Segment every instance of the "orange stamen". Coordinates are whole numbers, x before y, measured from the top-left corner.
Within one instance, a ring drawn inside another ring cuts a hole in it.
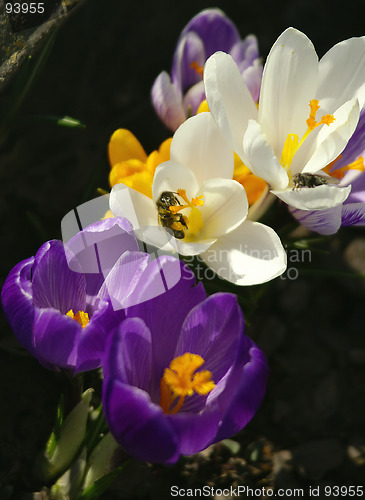
[[[201,67],[197,62],[198,61],[194,61],[190,64],[190,68],[191,68],[196,71],[196,73],[202,77],[203,77],[203,73],[204,69],[202,65]]]

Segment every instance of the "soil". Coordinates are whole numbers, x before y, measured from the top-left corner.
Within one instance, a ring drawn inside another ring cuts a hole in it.
[[[302,258],[288,250],[289,272],[267,285],[261,297],[257,287],[238,291],[245,300],[246,331],[267,354],[271,371],[267,395],[257,414],[246,428],[227,442],[219,443],[196,455],[182,458],[173,468],[130,461],[108,491],[101,498],[105,500],[134,499],[139,500],[171,498],[172,486],[195,489],[207,486],[221,489],[242,486],[253,488],[254,494],[241,490],[241,497],[269,498],[261,488],[287,489],[283,499],[292,496],[295,488],[302,489],[304,499],[319,488],[317,498],[351,497],[350,486],[365,487],[365,355],[364,316],[365,282],[358,275],[365,272],[365,231],[360,228],[349,228],[324,242]],[[2,130],[0,180],[1,284],[10,270],[17,262],[34,254],[45,240],[61,237],[60,223],[65,214],[81,203],[95,197],[97,187],[108,189],[108,166],[106,147],[110,135],[118,127],[129,128],[140,140],[149,153],[171,134],[159,122],[151,107],[149,93],[154,79],[162,69],[169,70],[177,35],[192,16],[211,4],[201,1],[185,1],[172,6],[170,2],[131,2],[86,0],[76,7],[60,25],[48,58],[12,123]],[[59,395],[68,388],[61,375],[46,370],[21,348],[1,315],[0,358],[1,409],[0,417],[0,500],[20,500],[48,498],[47,490],[34,481],[33,468],[36,455],[43,447],[52,429]],[[266,2],[258,0],[250,3],[228,1],[215,3],[234,20],[241,34],[256,33],[264,59],[278,34],[290,25],[303,30],[312,40],[320,56],[338,41],[364,33],[364,9],[362,1],[349,1],[337,7],[325,0]],[[85,124],[85,128],[62,128],[43,118],[50,115],[75,117]],[[16,74],[1,91],[0,104],[7,111],[17,80]],[[284,207],[280,207],[280,224],[291,220]]]

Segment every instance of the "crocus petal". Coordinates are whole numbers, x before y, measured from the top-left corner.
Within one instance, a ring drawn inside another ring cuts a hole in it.
[[[77,357],[75,365],[74,373],[76,373],[93,370],[101,366],[102,361],[105,351],[105,347],[108,335],[125,317],[124,310],[115,311],[111,303],[99,299],[97,308],[93,312],[89,322],[82,331],[78,338],[77,353]]]
[[[182,32],[182,36],[189,32],[193,32],[197,34],[204,43],[207,58],[217,51],[221,50],[229,53],[230,48],[241,38],[237,29],[230,19],[220,9],[214,8],[204,10],[191,19]]]
[[[183,322],[188,312],[195,306],[207,297],[201,284],[195,285],[195,277],[191,270],[180,261],[171,257],[166,256],[155,260],[146,270],[141,279],[144,285],[140,289],[141,295],[133,307],[128,308],[126,312],[127,317],[138,317],[144,320],[151,330],[152,338],[154,372],[157,378],[155,382],[157,387],[164,370],[172,360]],[[169,280],[176,275],[176,263],[178,264],[181,276],[175,286],[169,287]],[[156,288],[163,275],[165,285],[165,294],[156,294]],[[169,311],[173,311],[173,314],[166,314],[166,304],[169,304]],[[152,295],[152,300],[145,300]],[[169,335],[164,334],[169,331]]]
[[[274,44],[267,58],[263,73],[259,109],[259,121],[262,127],[262,131],[266,136],[268,141],[272,146],[275,154],[279,159],[288,134],[295,133],[301,138],[306,130],[306,120],[308,116],[308,103],[315,95],[317,89],[318,75],[318,60],[312,42],[301,32],[291,27],[282,33]]]
[[[330,126],[323,125],[317,136],[317,141],[312,155],[302,170],[303,173],[313,173],[323,168],[338,157],[345,147],[355,130],[359,119],[359,108],[357,99],[355,98],[343,104],[334,114],[335,120]],[[306,148],[306,140],[301,148]]]
[[[225,415],[220,426],[219,431],[215,439],[217,441],[227,438],[239,431],[250,421],[257,411],[262,401],[265,394],[269,373],[268,365],[265,357],[262,351],[256,347],[251,340],[246,338],[246,343],[252,345],[249,349],[250,360],[243,366],[240,377],[235,379],[235,391],[231,395],[232,399],[230,405],[226,408]],[[247,349],[246,345],[244,351]]]
[[[160,406],[152,402],[149,395],[143,390],[123,383],[113,379],[105,379],[103,386],[103,407],[107,423],[115,439],[122,445],[126,452],[143,461],[158,462],[176,461],[178,457],[178,439],[169,421],[164,414]]]
[[[86,290],[88,297],[88,301],[92,306],[93,301],[92,297],[97,295],[105,277],[113,267],[123,252],[128,251],[134,251],[138,250],[138,245],[134,235],[132,225],[127,219],[119,217],[114,217],[98,221],[86,227],[70,239],[66,245],[69,251],[66,255],[70,269],[78,272],[82,271],[85,275],[86,283]]]
[[[365,109],[361,109],[360,115],[358,123],[354,132],[346,146],[339,157],[334,164],[330,172],[333,172],[340,168],[344,167],[348,165],[354,161],[361,155],[362,155],[365,149]]]
[[[228,142],[242,159],[245,162],[242,144],[242,138],[250,119],[257,119],[257,108],[247,87],[242,78],[237,66],[231,56],[222,52],[218,52],[210,57],[206,63],[204,70],[204,79],[205,91],[210,111]]]
[[[244,155],[247,159],[246,162],[253,174],[265,180],[268,184],[276,189],[283,189],[288,185],[289,179],[286,171],[280,164],[271,146],[268,142],[266,137],[262,132],[259,123],[254,120],[250,120],[243,140]]]
[[[147,155],[140,143],[133,133],[126,129],[117,129],[112,135],[108,146],[108,150],[110,165],[113,166],[118,163],[132,159],[140,160],[141,162],[145,163],[147,159]]]
[[[149,256],[142,252],[133,252],[125,251],[115,264],[113,268],[106,277],[97,298],[107,300],[109,297],[115,311],[127,306],[133,304],[133,299],[131,299],[131,295],[140,281],[141,276],[148,264]]]
[[[198,354],[205,360],[202,369],[211,371],[215,383],[217,384],[234,362],[237,356],[237,352],[241,347],[241,342],[244,324],[242,312],[238,305],[236,296],[226,293],[216,293],[206,299],[189,312],[183,325],[180,337],[176,348],[175,357],[179,356],[187,352]]]
[[[211,246],[211,245],[217,241],[217,238],[205,238],[197,241],[187,242],[183,240],[176,240],[176,247],[179,254],[183,256],[192,256],[199,255],[204,252],[208,250]]]
[[[260,93],[262,76],[263,71],[263,67],[259,60],[253,62],[251,66],[250,66],[242,72],[242,76],[255,102],[258,102]]]
[[[240,71],[246,68],[256,60],[259,56],[258,44],[256,36],[252,35],[248,35],[244,40],[240,40],[234,44],[231,48],[229,52],[233,58],[240,70]],[[244,63],[245,68],[241,67]]]
[[[213,269],[219,276],[229,281],[238,285],[250,285],[262,283],[270,280],[282,274],[286,268],[286,254],[276,233],[269,227],[259,223],[246,221],[233,231],[218,239],[216,243],[210,247],[208,251],[201,254],[201,257],[207,265]]]
[[[183,100],[183,105],[186,115],[190,117],[196,115],[198,109],[200,105],[205,99],[204,83],[201,79],[200,81],[191,87],[189,89],[186,93]]]
[[[143,227],[157,225],[157,213],[155,205],[151,199],[135,190],[131,189],[123,184],[117,184],[112,189],[110,195],[110,209],[115,217],[116,216],[127,218],[131,223],[134,230]]]
[[[342,204],[350,194],[351,186],[342,188],[334,185],[321,185],[313,188],[308,188],[290,189],[283,191],[272,190],[271,192],[289,205],[291,205],[295,208],[303,210],[321,210],[330,208]]]
[[[158,201],[162,193],[166,191],[176,193],[178,189],[185,189],[188,197],[190,199],[195,196],[198,190],[199,186],[198,182],[192,170],[183,164],[172,160],[163,163],[157,167],[153,181],[152,190],[154,203]],[[154,208],[155,217],[157,217],[157,210],[154,204]]]
[[[205,180],[216,177],[220,177],[232,179],[234,165],[232,149],[226,142],[210,113],[201,113],[186,121],[175,133],[171,145],[171,160],[189,167],[194,174],[200,186]]]
[[[356,175],[355,172],[349,172],[345,175],[346,183],[347,185],[350,181],[352,186],[350,195],[347,199],[347,203],[365,203],[365,172],[360,173],[360,175]],[[349,179],[349,181],[346,180]]]
[[[342,204],[335,207],[323,210],[317,210],[313,211],[309,210],[300,210],[293,207],[289,207],[289,211],[298,222],[308,229],[315,232],[325,235],[335,234],[341,226]]]
[[[234,180],[228,179],[216,178],[204,182],[199,191],[198,196],[203,195],[204,205],[200,208],[203,222],[203,226],[201,230],[201,237],[216,238],[234,229],[245,220],[248,210],[248,203],[246,194],[243,186]]]
[[[54,309],[50,308],[41,308],[35,307],[34,312],[34,343],[36,356],[42,361],[42,360],[54,366],[72,370],[75,365],[76,361],[77,340],[82,330],[81,325],[76,321],[65,314],[62,314]]]
[[[340,42],[329,50],[319,62],[319,86],[317,94],[321,107],[323,106],[327,113],[332,113],[344,103],[354,97],[358,97],[361,109],[365,102],[365,37],[353,38]]]
[[[357,225],[361,226],[365,226],[365,203],[347,203],[342,206],[342,218],[341,225],[346,226]]]
[[[182,99],[181,95],[177,90],[175,86],[171,81],[169,76],[166,72],[162,72],[156,79],[151,90],[151,97],[153,105],[157,114],[161,120],[170,130],[174,131],[187,119],[182,104]]]
[[[144,321],[139,318],[128,318],[122,322],[117,330],[109,337],[106,349],[106,355],[108,358],[108,362],[104,364],[103,373],[105,379],[114,378],[124,383],[135,386],[143,390],[148,390],[151,375],[152,365],[152,346],[151,333]]]
[[[84,311],[86,306],[85,281],[85,276],[80,272],[75,272],[70,269],[65,253],[65,248],[62,242],[57,240],[53,240],[45,243],[37,253],[35,259],[38,265],[33,267],[32,274],[33,300],[35,306],[42,308],[55,308],[63,314],[66,314],[71,308],[75,312],[82,310]],[[37,258],[39,253],[42,255],[41,259]]]
[[[204,45],[199,36],[193,32],[188,32],[180,37],[174,54],[171,75],[172,83],[182,92],[194,85],[201,80],[201,76],[197,72],[197,71],[190,66],[194,62],[201,67],[203,66],[206,58],[205,54]]]
[[[6,318],[20,343],[32,354],[34,349],[33,340],[33,304],[31,278],[31,273],[34,260],[34,256],[18,263],[10,272],[5,281],[1,293],[1,301]]]
[[[182,454],[193,454],[206,448],[215,438],[220,421],[221,415],[221,409],[217,404],[209,407],[199,414],[195,413],[184,413],[182,412],[175,415],[167,416],[179,440],[179,452]]]

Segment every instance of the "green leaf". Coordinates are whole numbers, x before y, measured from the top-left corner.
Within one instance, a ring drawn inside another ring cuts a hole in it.
[[[46,445],[46,451],[49,458],[51,459],[55,450],[60,434],[60,431],[62,426],[64,414],[64,397],[62,393],[58,404],[56,420],[54,431],[52,432]]]
[[[123,464],[113,471],[104,476],[99,479],[94,483],[84,490],[84,492],[79,496],[77,500],[96,500],[101,494],[105,492],[118,476],[128,462],[128,461]]]

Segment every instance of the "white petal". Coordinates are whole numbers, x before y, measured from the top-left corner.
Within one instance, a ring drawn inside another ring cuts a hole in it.
[[[242,145],[242,138],[247,126],[248,120],[252,118],[257,120],[257,109],[249,90],[244,82],[235,62],[231,56],[222,52],[217,52],[208,59],[205,65],[204,72],[204,79],[205,91],[210,111],[228,142],[232,145],[233,149],[241,156],[243,154]]]
[[[332,113],[345,102],[357,96],[360,104],[360,109],[364,106],[365,100],[365,37],[360,38],[352,38],[339,43],[329,50],[319,62],[319,86],[317,94],[321,106],[325,109],[327,113]]]
[[[110,209],[114,216],[119,216],[127,218],[131,223],[134,229],[138,229],[145,226],[154,226],[158,224],[158,216],[156,207],[153,201],[148,197],[135,190],[134,190],[123,184],[117,184],[112,189],[109,202],[110,204]]]
[[[324,210],[338,205],[344,202],[349,195],[351,190],[351,186],[342,188],[332,185],[321,185],[313,188],[306,188],[291,189],[280,191],[272,190],[273,193],[286,203],[298,209],[305,210]]]
[[[317,88],[318,76],[318,59],[312,43],[304,34],[294,28],[288,28],[275,42],[269,54],[264,68],[259,103],[259,119],[262,129],[273,148],[276,155],[280,158],[284,143],[289,133],[296,133],[300,138],[305,132],[307,127],[306,120],[309,116],[309,101],[315,97]]]
[[[204,204],[200,209],[202,214],[203,226],[201,230],[201,235],[208,238],[217,237],[234,229],[244,221],[247,215],[248,207],[247,195],[242,185],[235,181],[226,179],[217,178],[208,180],[202,185],[198,195],[203,195]]]
[[[170,155],[171,160],[191,169],[200,185],[207,179],[218,177],[222,177],[232,179],[234,165],[232,148],[228,145],[221,132],[210,113],[201,113],[185,121],[175,133],[171,144]]]
[[[189,199],[195,196],[199,188],[199,185],[195,176],[191,169],[181,164],[171,160],[163,163],[158,166],[155,172],[152,188],[153,201],[156,203],[162,192],[166,191],[171,192],[177,192],[177,189],[185,189]]]
[[[182,240],[175,240],[176,247],[179,254],[185,256],[194,255],[198,255],[207,250],[213,244],[218,240],[215,238],[207,238],[202,240],[191,242],[185,242]]]
[[[219,276],[229,281],[238,285],[252,285],[262,283],[270,280],[282,274],[286,268],[286,254],[278,236],[271,228],[256,222],[246,221],[233,231],[222,237],[207,251],[200,256],[208,266],[212,268]]]
[[[339,154],[343,151],[356,128],[359,117],[359,107],[357,97],[343,104],[334,114],[335,120],[331,125],[323,125],[317,136],[316,144],[313,146],[314,152],[302,170],[305,173],[313,173],[323,168],[332,161],[337,158]],[[302,147],[305,147],[305,140]]]
[[[253,120],[250,120],[243,140],[244,152],[246,159],[246,164],[255,175],[263,179],[272,187],[276,189],[283,189],[288,185],[289,179],[285,170],[280,164],[265,136],[262,132],[259,123]]]

